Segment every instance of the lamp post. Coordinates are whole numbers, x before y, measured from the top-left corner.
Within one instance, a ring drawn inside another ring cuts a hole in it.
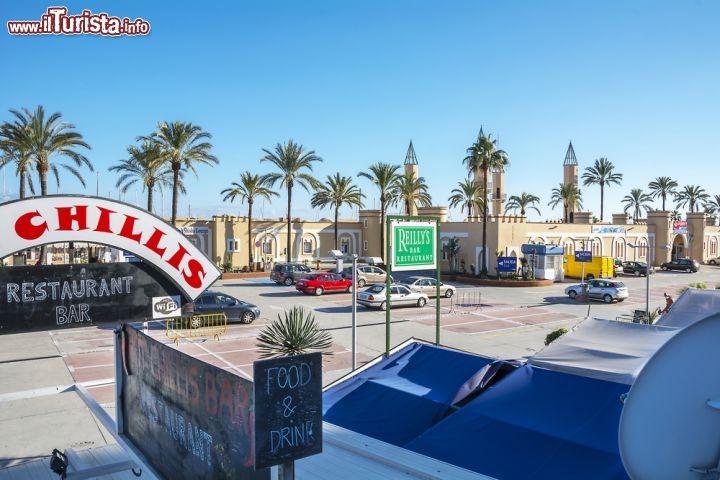
[[[356,290],[357,282],[357,263],[358,255],[353,253],[352,258],[352,306],[351,313],[352,335],[352,368],[353,372],[357,368],[356,365],[357,339],[356,331],[357,327],[356,321],[357,309],[357,294]]]
[[[647,247],[646,256],[646,307],[645,311],[646,315],[646,320],[650,325],[649,304],[650,282],[650,275],[652,270],[652,266],[651,254],[652,250],[648,242]],[[633,243],[627,243],[628,246],[634,249],[636,253],[635,257],[637,258],[637,250],[639,246]]]

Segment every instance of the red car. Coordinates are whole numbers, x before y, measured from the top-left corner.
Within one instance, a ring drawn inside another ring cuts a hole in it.
[[[320,273],[318,274],[312,274],[304,278],[300,279],[296,282],[296,290],[305,293],[312,293],[319,296],[326,292],[340,291],[349,293],[352,292],[352,280],[344,278],[340,275],[332,273]]]

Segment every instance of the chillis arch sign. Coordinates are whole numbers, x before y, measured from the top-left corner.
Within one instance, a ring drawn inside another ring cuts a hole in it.
[[[70,242],[84,242],[106,245],[130,252],[153,266],[174,283],[187,298],[192,300],[205,290],[220,276],[220,272],[214,263],[183,234],[160,218],[146,211],[125,203],[104,198],[70,195],[43,196],[0,204],[0,219],[4,228],[0,245],[0,259],[16,252],[46,244]]]

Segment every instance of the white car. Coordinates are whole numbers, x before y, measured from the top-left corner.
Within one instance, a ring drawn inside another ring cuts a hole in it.
[[[611,303],[615,300],[621,302],[629,297],[629,292],[627,287],[624,283],[610,280],[598,279],[588,281],[585,285],[586,292],[589,299],[600,300],[606,303]],[[582,294],[583,285],[574,285],[566,288],[565,293],[572,299]]]
[[[437,280],[430,277],[413,276],[400,283],[406,286],[412,291],[425,294],[429,297],[437,297]],[[454,286],[445,284],[440,281],[440,295],[450,299],[455,294],[456,290]]]
[[[411,291],[407,286],[394,284],[390,286],[391,295],[390,298],[392,307],[399,306],[413,306],[422,307],[426,305],[428,301],[428,296],[422,293]],[[386,285],[382,284],[375,284],[358,294],[358,303],[369,308],[379,308],[383,310],[387,310],[386,293]]]

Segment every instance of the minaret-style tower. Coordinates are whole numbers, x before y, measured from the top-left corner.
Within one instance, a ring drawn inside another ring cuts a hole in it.
[[[417,180],[418,176],[418,163],[412,141],[411,140],[409,145],[404,162],[404,170],[406,175],[411,175],[413,179]],[[417,215],[417,207],[413,202],[410,207],[409,215]]]
[[[578,176],[578,164],[572,143],[570,140],[563,165],[563,184],[573,184],[579,189]],[[572,223],[574,217],[575,207],[574,205],[568,208],[569,221]]]
[[[506,195],[504,189],[504,169],[500,168],[492,171],[492,189],[490,198],[492,199],[492,216],[499,216],[504,214],[504,204],[506,199]]]

